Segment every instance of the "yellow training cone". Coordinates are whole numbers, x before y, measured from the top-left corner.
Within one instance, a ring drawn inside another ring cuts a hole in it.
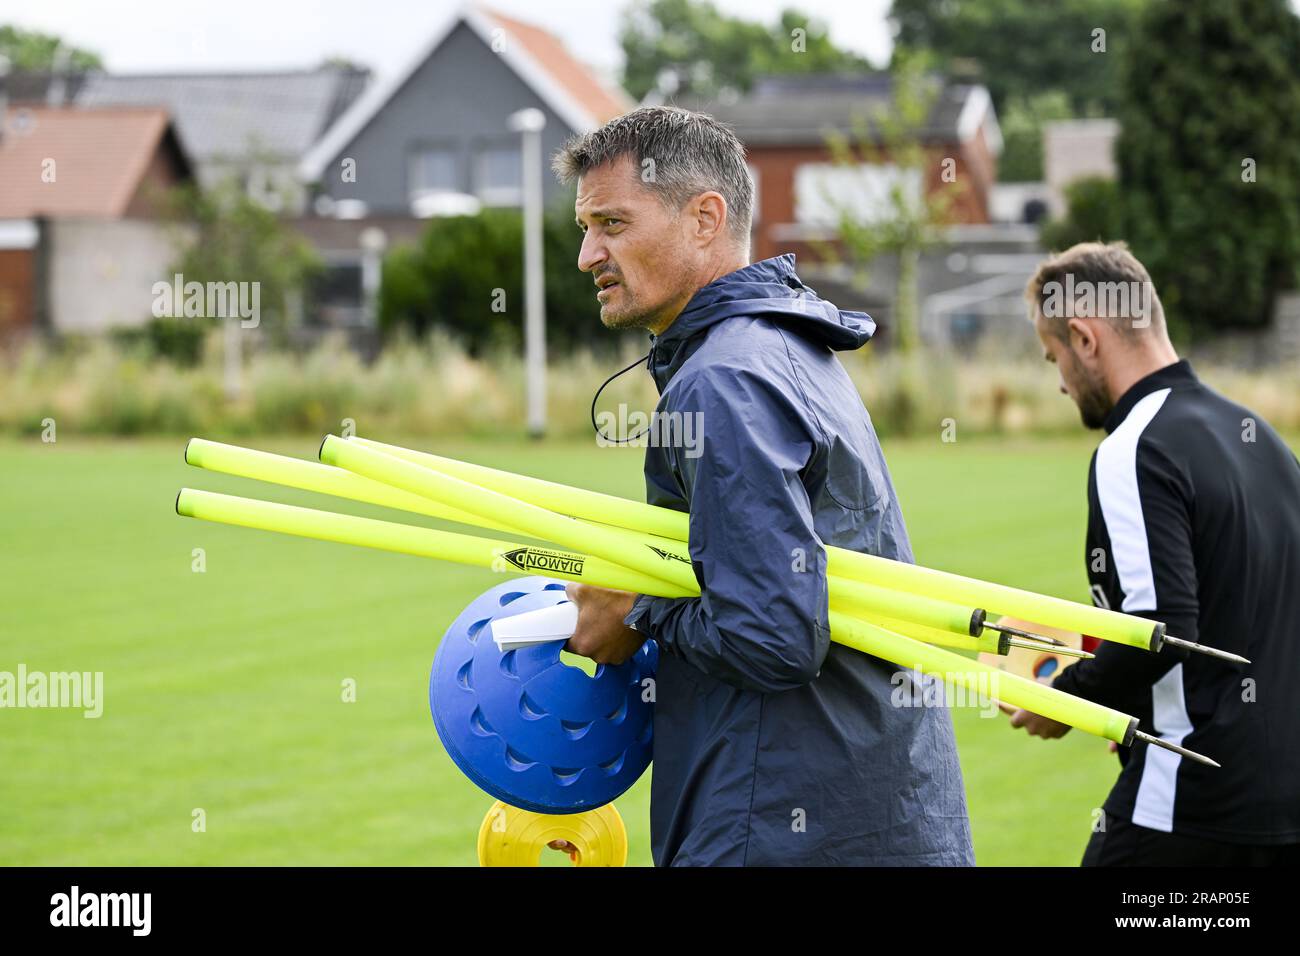
[[[542,852],[558,852],[547,848],[552,841],[563,840],[576,847],[575,865],[581,867],[620,867],[626,865],[627,851],[626,831],[620,815],[612,803],[596,809],[575,814],[552,815],[532,812],[497,801],[488,812],[479,831],[477,849],[479,864],[484,867],[538,867]]]

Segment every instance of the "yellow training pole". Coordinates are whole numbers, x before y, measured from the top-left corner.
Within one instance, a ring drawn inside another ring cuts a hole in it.
[[[1042,625],[1075,631],[1147,650],[1159,650],[1165,638],[1163,624],[1135,616],[924,567],[828,546],[828,574],[910,593],[936,597],[985,609],[992,614],[1020,617]],[[422,464],[431,470],[453,471],[494,490],[533,501],[560,513],[683,541],[689,536],[689,516],[685,513],[563,485],[358,438],[350,440]]]
[[[966,607],[936,597],[880,587],[860,581],[833,576],[828,582],[829,600],[832,606],[853,614],[881,615],[888,618],[909,620],[956,635],[983,636],[984,612],[974,607]],[[574,506],[574,488],[460,462],[361,438],[352,438],[352,442],[474,484],[483,479],[490,480],[495,490],[554,512],[555,507]],[[603,521],[619,519],[618,505],[633,505],[624,499],[592,493],[582,504],[582,519]],[[660,537],[651,539],[641,538],[647,549],[689,569],[691,559],[679,541],[676,546]],[[686,517],[678,512],[644,506],[633,510],[642,515],[656,511]],[[991,647],[986,641],[972,645],[988,651]],[[439,498],[446,507],[451,498]],[[515,532],[532,533],[516,526]],[[992,648],[998,648],[998,640],[992,640]],[[964,640],[956,646],[968,646]]]
[[[367,446],[330,435],[321,443],[320,456],[322,461],[478,516],[506,522],[520,533],[551,541],[565,548],[581,547],[588,553],[698,593],[698,586],[690,562],[681,557],[647,545],[633,533],[626,530],[582,522],[454,477],[381,452]]]
[[[516,533],[509,526],[450,508],[424,498],[328,465],[202,439],[194,438],[186,445],[185,460],[190,465],[215,472],[262,481],[510,533]],[[908,620],[898,616],[914,613],[916,632],[909,635],[942,646],[997,653],[1000,646],[998,635],[971,636],[969,612],[957,606],[907,594],[902,597],[911,605],[904,609],[893,597],[894,592],[861,583],[835,579],[831,583],[832,592],[847,592],[841,607],[848,612],[907,634]],[[542,549],[533,548],[519,560],[531,562],[531,570],[546,570]],[[521,546],[508,546],[512,553]]]
[[[514,530],[498,522],[465,513],[379,482],[372,481],[341,468],[194,437],[187,444],[184,455],[187,464],[207,470],[396,509],[449,521],[510,533]]]
[[[588,555],[401,524],[186,488],[181,490],[176,501],[176,512],[182,516],[317,539],[356,545],[487,568],[502,574],[518,571],[668,597],[698,595],[698,588],[690,591]]]
[[[964,686],[967,690],[987,695],[1118,743],[1129,744],[1137,727],[1137,719],[1098,704],[1068,695],[1043,684],[1013,675],[946,650],[921,643],[872,624],[832,611],[830,615],[831,630],[837,641],[896,664]]]
[[[501,571],[523,571],[590,583],[593,573],[603,582],[622,581],[620,585],[600,585],[668,597],[686,597],[699,592],[673,588],[659,581],[580,554],[406,525],[185,488],[178,497],[176,509],[183,516],[451,561]],[[962,649],[997,652],[997,639],[979,638],[882,618],[872,613],[863,616],[872,621],[907,633],[910,626],[918,639]],[[331,480],[343,475],[385,489],[397,497],[403,493],[332,467],[285,458],[285,462],[310,466],[330,474]],[[322,481],[316,489],[331,494],[344,487],[350,492],[359,488],[332,481]],[[205,466],[224,473],[236,457],[204,460]],[[303,488],[293,470],[285,472],[296,479],[284,482],[290,487]],[[377,504],[387,504],[382,494],[365,499]],[[244,475],[242,469],[230,473]]]
[[[562,516],[537,506],[359,443],[328,436],[320,447],[322,460],[427,497],[443,505],[504,521],[521,533],[550,540],[568,548],[578,548],[624,566],[664,578],[699,593],[689,556],[657,545],[636,532],[602,526]],[[925,626],[973,637],[983,636],[983,613],[926,596],[888,590],[866,583],[833,579],[828,584],[830,605],[833,609],[918,622]],[[975,647],[990,649],[989,641]]]
[[[876,556],[839,549],[828,549],[828,569],[855,579],[868,579],[879,586],[923,594],[941,593],[951,601],[977,603],[991,613],[1020,617],[1038,624],[1091,635],[1110,641],[1152,651],[1159,650],[1164,638],[1164,624],[1147,619],[916,565],[909,565]]]
[[[832,610],[830,617],[833,640],[871,655],[996,697],[1000,700],[1126,745],[1137,737],[1167,748],[1175,746],[1137,732],[1134,718],[1001,671]],[[190,517],[486,567],[497,567],[501,552],[512,547],[510,543],[214,493],[183,488],[176,501],[177,513]],[[668,597],[687,596],[668,583],[653,579],[631,581],[643,577],[587,554],[550,552],[568,558],[568,565],[531,569],[554,577]],[[1180,750],[1198,760],[1206,758]]]
[[[511,534],[521,533],[503,522],[472,514],[336,467],[194,437],[186,446],[185,462],[204,469],[416,513]],[[983,612],[929,597],[834,577],[828,582],[832,604],[846,611],[868,617],[879,615],[894,619],[912,620],[938,630],[965,637],[982,633]],[[647,547],[687,566],[691,562],[681,543],[653,536],[640,535]],[[999,643],[995,640],[955,641],[947,645],[994,651]]]
[[[686,514],[611,495],[591,491],[405,448],[354,436],[350,441],[537,505],[553,511],[616,527],[626,528],[678,541],[686,541],[689,520]],[[581,501],[580,510],[573,509]]]
[[[984,633],[985,615],[982,610],[963,606],[933,597],[880,587],[874,584],[828,575],[828,588],[831,607],[860,617],[880,616],[893,619],[912,621],[932,629],[946,631],[955,635],[976,636]]]
[[[977,636],[962,635],[910,621],[895,619],[875,614],[866,613],[849,615],[893,632],[922,642],[952,649],[988,653],[1004,656],[1010,648],[1002,642],[1007,640],[1004,636],[994,633]],[[1050,646],[1044,645],[1044,650],[1048,650]]]

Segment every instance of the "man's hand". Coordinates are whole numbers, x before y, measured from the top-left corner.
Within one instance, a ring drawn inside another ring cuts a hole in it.
[[[1031,736],[1038,736],[1044,739],[1055,739],[1063,736],[1071,730],[1071,726],[1037,714],[1027,710],[1014,708],[1009,705],[999,702],[999,707],[1006,713],[1011,715],[1010,725],[1014,728],[1023,727]]]
[[[626,626],[623,621],[632,608],[636,595],[630,592],[600,588],[575,582],[567,584],[566,595],[579,609],[578,623],[574,633],[565,646],[565,650],[591,659],[599,664],[621,665],[634,655],[647,638],[639,632]]]

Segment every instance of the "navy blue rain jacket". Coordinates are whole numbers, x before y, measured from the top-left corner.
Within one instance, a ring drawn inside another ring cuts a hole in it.
[[[728,273],[698,291],[672,325],[654,340],[649,367],[660,392],[658,434],[676,436],[670,447],[648,446],[645,467],[649,503],[690,512],[690,555],[703,595],[675,600],[640,595],[625,622],[657,640],[661,650],[657,675],[651,817],[653,853],[656,865],[970,865],[974,863],[961,773],[949,713],[943,707],[898,706],[899,699],[922,699],[907,670],[829,642],[825,543],[912,563],[907,534],[878,440],[857,391],[833,352],[860,348],[875,330],[865,313],[840,311],[800,282],[789,254]]]

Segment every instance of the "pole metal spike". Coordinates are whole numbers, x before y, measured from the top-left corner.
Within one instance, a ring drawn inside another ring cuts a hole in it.
[[[1208,766],[1221,768],[1221,764],[1205,756],[1163,739],[1145,733],[1139,730],[1134,730],[1134,740],[1141,740],[1149,744],[1161,747]]]
[[[1251,661],[1242,656],[1197,643],[1175,637],[1165,634],[1163,642],[1185,649],[1234,663],[1251,664]]]
[[[1046,635],[1042,635],[1001,624],[984,622],[983,627],[1014,637],[1018,637],[1038,642],[1038,643],[1061,647],[1067,646],[1065,642]]]
[[[1039,651],[1046,653],[1062,656],[1075,657],[1085,659],[1091,659],[1096,656],[1089,652],[1074,648],[1049,645],[1036,641],[1031,641],[1008,636],[1007,641],[1010,646]]]

